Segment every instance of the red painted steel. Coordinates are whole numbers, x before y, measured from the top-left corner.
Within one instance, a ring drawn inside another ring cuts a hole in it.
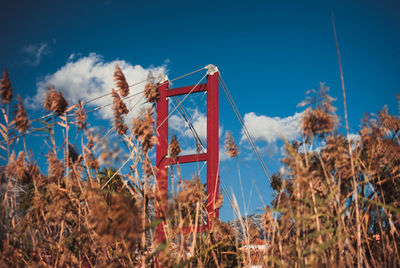
[[[207,161],[207,154],[205,153],[203,154],[196,154],[192,155],[178,156],[176,160],[169,158],[167,158],[166,163],[166,165],[170,165],[180,163],[180,164],[187,163],[205,161]]]
[[[218,209],[215,209],[215,202],[219,192],[218,178],[219,156],[219,102],[218,85],[219,73],[217,72],[207,77],[207,157],[208,155],[207,164],[207,210],[208,218],[207,225],[210,226],[210,218],[219,218],[219,213]]]
[[[157,136],[158,144],[156,148],[156,167],[157,165],[156,181],[158,190],[157,195],[157,218],[162,218],[167,210],[168,202],[167,204],[168,196],[168,173],[166,167],[166,159],[168,152],[168,100],[166,97],[166,92],[169,86],[167,81],[167,83],[161,85],[158,89],[160,94],[160,98],[157,104]],[[156,236],[159,241],[165,240],[165,234],[163,228],[163,224],[158,224],[156,230]]]
[[[196,229],[193,225],[193,227],[183,227],[182,226],[181,231],[180,233],[187,234],[195,232],[193,231],[199,232],[203,232],[207,231],[208,227],[209,226],[203,225],[205,226],[197,226],[197,227]],[[177,231],[177,229],[174,230]]]
[[[157,134],[158,142],[156,152],[156,161],[157,169],[156,180],[158,188],[157,203],[157,218],[161,218],[166,210],[168,201],[168,174],[166,166],[178,163],[186,163],[203,161],[207,161],[207,226],[198,226],[196,231],[201,232],[209,228],[213,218],[219,219],[219,211],[215,207],[215,202],[219,192],[218,172],[219,162],[219,99],[218,89],[219,72],[207,76],[207,84],[200,84],[193,89],[194,86],[189,86],[172,89],[168,89],[168,83],[159,86],[160,98],[157,104]],[[198,92],[207,91],[207,153],[192,155],[180,156],[175,160],[167,157],[168,153],[168,97]],[[163,229],[163,225],[159,224],[156,229],[156,236],[159,241],[165,240],[165,234]],[[184,232],[194,231],[194,227],[186,227]]]
[[[188,94],[189,92],[193,93],[197,92],[201,92],[206,91],[206,84],[200,84],[196,86],[196,85],[187,86],[179,88],[169,89],[166,94],[167,97],[183,95]]]

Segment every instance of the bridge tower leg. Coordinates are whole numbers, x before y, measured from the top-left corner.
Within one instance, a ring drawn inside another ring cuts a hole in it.
[[[168,80],[162,83],[158,88],[160,94],[160,98],[157,104],[157,139],[158,143],[156,147],[156,165],[157,169],[156,174],[157,194],[156,211],[156,217],[159,219],[165,217],[167,212],[168,204],[168,172],[166,167],[166,163],[168,152],[168,100],[166,96],[166,92],[169,85]],[[158,240],[165,241],[164,224],[162,224],[158,224],[156,228],[156,236]]]
[[[218,82],[219,78],[217,72],[207,77],[207,218],[208,216],[207,224],[210,228],[211,218],[219,218],[219,213],[218,209],[215,209],[215,202],[219,193],[219,149],[219,105]]]

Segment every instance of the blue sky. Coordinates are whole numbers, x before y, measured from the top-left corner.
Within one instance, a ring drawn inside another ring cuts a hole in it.
[[[337,98],[338,115],[343,119],[343,106],[338,65],[331,20],[331,10],[334,10],[347,94],[351,133],[357,133],[364,112],[375,113],[387,104],[391,113],[398,113],[395,94],[400,92],[400,5],[398,1],[153,1],[10,1],[3,1],[0,11],[2,40],[0,44],[0,68],[7,67],[15,90],[29,100],[27,104],[37,105],[40,90],[47,82],[62,83],[58,88],[71,98],[70,102],[87,98],[82,92],[67,86],[67,74],[75,74],[83,80],[87,70],[110,71],[109,75],[112,80],[112,66],[117,62],[124,66],[132,78],[139,79],[151,68],[154,72],[166,71],[171,79],[211,63],[217,65],[242,115],[249,124],[263,155],[264,161],[272,173],[278,170],[282,142],[269,124],[288,135],[292,135],[296,114],[303,110],[295,106],[303,100],[305,91],[319,86],[320,81],[331,87],[331,95]],[[221,162],[221,176],[228,187],[233,190],[242,208],[242,200],[237,169],[239,164],[245,199],[250,199],[249,213],[256,212],[262,207],[256,188],[266,204],[270,203],[272,193],[259,166],[243,141],[241,145],[241,160],[225,160]],[[241,139],[241,130],[221,90],[220,111],[220,123],[223,131],[229,130],[239,143]],[[199,75],[177,82],[174,86],[194,84],[199,80]],[[221,218],[228,219],[234,217],[230,208],[226,203],[221,211]],[[95,116],[100,124],[107,124],[107,115],[99,114]],[[195,116],[194,99],[184,105]],[[196,116],[201,127],[201,108]],[[43,113],[39,110],[31,110],[37,117]],[[94,88],[92,94],[103,92]],[[80,69],[86,61],[88,68]],[[80,85],[72,80],[71,85]],[[82,83],[91,87],[95,85]]]

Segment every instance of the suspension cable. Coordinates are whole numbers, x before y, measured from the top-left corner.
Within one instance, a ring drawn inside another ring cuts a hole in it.
[[[44,126],[46,127],[37,128],[8,138],[8,140],[14,140],[21,137],[25,135],[28,135],[34,133],[38,131],[45,131],[48,127],[49,126]],[[171,80],[171,82],[176,81],[185,77],[189,76],[205,69],[207,67],[202,67],[204,68],[201,68],[191,72],[178,77]],[[42,120],[51,116],[55,114],[53,113],[49,113],[47,114],[40,117],[31,120],[30,119],[31,123]],[[98,96],[83,103],[84,104],[86,104],[107,96],[111,94],[111,92]],[[93,109],[86,112],[86,113],[90,113],[112,105],[113,104],[112,102],[102,106],[99,106]],[[150,79],[146,79],[130,85],[128,87],[132,87],[148,81]],[[126,97],[123,97],[124,100],[128,98],[130,98],[143,93],[145,91],[140,91],[142,92],[135,93]],[[4,141],[0,141],[0,145],[5,143],[8,141],[2,140]],[[160,86],[168,82],[169,81],[165,81],[158,85]],[[52,126],[60,121],[57,122],[51,123],[50,122],[50,126]]]
[[[182,75],[171,80],[170,81],[173,82],[191,75],[201,71],[205,69],[207,67],[206,66],[201,68],[186,74]],[[84,104],[84,105],[102,98],[108,96],[112,94],[112,92],[109,92],[102,95],[98,96],[97,96],[82,103]],[[53,115],[53,113],[49,113],[47,114],[42,116],[38,118],[32,119],[31,122],[39,121],[49,117]],[[129,87],[133,87],[141,84],[150,80],[147,77],[146,79],[129,85]],[[168,82],[168,81],[165,81],[158,86],[160,86]],[[138,94],[142,93],[143,92],[139,92]]]
[[[227,87],[226,86],[221,74],[220,72],[221,84],[224,92],[236,116],[243,130],[243,131],[247,138],[259,162],[270,184],[271,182],[271,177],[269,172],[255,144],[253,139],[250,134],[245,124],[243,119],[240,114],[234,101]]]
[[[156,129],[157,130],[165,123],[178,108],[189,96],[195,89],[204,79],[207,75],[207,72],[197,83],[185,96],[177,105],[160,124]]]
[[[184,119],[187,124],[197,143],[197,144],[201,145],[201,148],[204,153],[205,149],[205,148],[200,138],[191,121],[187,114],[185,109],[184,109],[183,105],[181,105],[178,110]],[[177,101],[176,97],[172,98],[177,102]],[[173,105],[173,102],[170,103]]]

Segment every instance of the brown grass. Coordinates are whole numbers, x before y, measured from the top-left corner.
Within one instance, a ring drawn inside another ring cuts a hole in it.
[[[6,122],[1,125],[3,138],[7,143],[6,153],[7,165],[0,169],[0,219],[0,266],[5,267],[115,267],[163,266],[168,267],[229,267],[259,265],[266,267],[351,267],[357,265],[359,252],[362,264],[369,267],[398,267],[400,263],[399,251],[400,205],[400,115],[390,115],[388,109],[383,109],[376,118],[365,118],[357,139],[349,141],[338,132],[339,127],[332,103],[333,99],[327,93],[327,88],[323,84],[320,91],[311,92],[318,96],[306,99],[308,107],[302,121],[302,140],[285,145],[284,172],[272,175],[274,198],[271,207],[265,209],[262,226],[266,240],[260,243],[260,233],[251,221],[240,220],[245,241],[238,241],[238,232],[223,222],[214,222],[211,230],[202,233],[184,231],[188,227],[203,226],[206,204],[206,192],[199,179],[184,180],[178,173],[181,182],[166,204],[158,204],[154,175],[156,171],[148,155],[156,143],[153,111],[154,107],[144,111],[134,120],[132,129],[128,129],[122,117],[129,112],[117,91],[113,90],[114,131],[120,135],[113,136],[125,144],[128,155],[123,154],[120,144],[116,146],[103,135],[86,129],[87,116],[83,105],[69,106],[61,94],[50,87],[44,102],[45,108],[59,116],[62,121],[52,126],[46,139],[49,149],[47,156],[47,173],[42,173],[26,150],[15,153],[16,143],[10,142],[8,134],[14,119],[17,130],[24,132],[31,126],[19,97],[16,118],[4,117]],[[225,145],[228,154],[232,157],[238,156],[237,147],[231,135],[227,134]],[[177,158],[181,150],[177,138],[171,140],[169,156]],[[82,131],[75,131],[81,139],[81,148],[67,135],[73,126]],[[156,241],[155,232],[157,225],[165,232],[165,241]],[[154,210],[156,206],[167,208],[157,220]],[[358,246],[356,211],[360,218],[359,225],[361,246]],[[76,121],[69,120],[68,111],[75,112]],[[222,205],[223,199],[220,193],[217,202],[218,207]],[[265,245],[261,250],[250,247],[256,244]],[[125,161],[111,161],[115,154]],[[8,85],[2,82],[2,90]],[[55,133],[63,133],[60,138]]]

